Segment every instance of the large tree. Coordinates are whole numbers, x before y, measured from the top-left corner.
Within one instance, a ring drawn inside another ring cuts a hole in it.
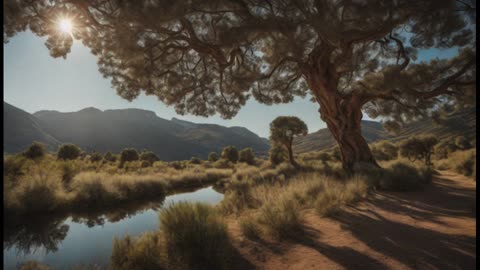
[[[188,1],[158,0],[41,0],[37,1],[17,0],[4,0],[4,41],[18,32],[29,28],[38,36],[48,36],[46,44],[53,57],[64,57],[69,53],[73,39],[79,39],[98,57],[99,71],[110,80],[120,96],[132,100],[142,92],[155,96],[168,105],[173,105],[177,112],[206,116],[218,113],[225,118],[232,118],[251,96],[261,103],[268,104],[291,102],[295,96],[311,96],[313,101],[318,103],[321,118],[327,125],[340,147],[344,167],[351,170],[356,162],[376,163],[366,142],[361,134],[362,110],[372,118],[382,117],[389,128],[398,128],[400,124],[425,115],[429,116],[444,108],[473,103],[475,98],[475,22],[476,2],[469,0],[437,0],[433,1],[401,0],[368,1],[356,0],[262,0],[192,0]],[[428,62],[415,62],[418,50],[453,48],[459,52],[448,59],[435,59]],[[73,26],[72,34],[59,32],[59,21],[63,18],[71,19]]]

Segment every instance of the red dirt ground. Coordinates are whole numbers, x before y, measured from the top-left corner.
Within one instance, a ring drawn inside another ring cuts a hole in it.
[[[235,245],[245,260],[242,269],[296,269],[300,270],[319,269],[476,269],[476,205],[476,181],[448,171],[444,171],[434,178],[432,185],[422,191],[401,193],[397,192],[377,192],[367,201],[346,209],[332,218],[320,218],[312,210],[305,213],[305,234],[295,240],[278,242],[267,240],[251,241],[243,237],[235,221],[229,223],[229,228],[235,240]]]

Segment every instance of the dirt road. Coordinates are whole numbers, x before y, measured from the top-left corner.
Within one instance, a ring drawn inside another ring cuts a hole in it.
[[[306,212],[305,235],[296,240],[288,242],[254,241],[244,239],[236,226],[231,229],[236,239],[242,238],[237,244],[239,250],[250,266],[259,269],[297,269],[301,270],[316,269],[475,269],[476,263],[476,232],[475,228],[476,220],[475,206],[476,194],[476,181],[451,172],[444,171],[435,177],[431,186],[422,191],[401,193],[397,192],[377,192],[367,201],[346,209],[332,218],[320,218],[312,212]]]

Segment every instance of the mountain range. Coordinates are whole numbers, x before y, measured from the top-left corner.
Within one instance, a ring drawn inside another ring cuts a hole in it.
[[[174,118],[169,120],[158,117],[154,112],[140,109],[101,110],[94,108],[86,108],[76,112],[40,111],[31,114],[4,102],[4,152],[11,153],[21,152],[34,141],[44,142],[51,150],[55,150],[62,143],[74,143],[87,152],[95,151],[103,153],[107,151],[118,153],[125,148],[134,148],[140,151],[146,149],[154,152],[163,160],[182,160],[194,157],[206,158],[210,152],[214,151],[218,153],[227,145],[233,145],[240,149],[247,147],[252,147],[257,155],[265,155],[269,148],[268,140],[259,136],[243,127],[228,127],[212,124],[199,124],[181,120]]]
[[[431,119],[425,119],[405,125],[398,134],[391,134],[386,131],[380,122],[362,120],[362,134],[368,143],[380,140],[398,141],[414,135],[423,134],[432,134],[441,139],[454,136],[462,135],[470,139],[476,138],[476,107],[474,107],[449,115],[440,126]],[[293,147],[295,152],[302,153],[312,151],[317,151],[329,148],[337,144],[327,127],[302,137],[295,138]]]

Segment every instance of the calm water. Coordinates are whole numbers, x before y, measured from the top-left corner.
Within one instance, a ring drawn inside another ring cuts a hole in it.
[[[17,265],[30,260],[36,260],[48,264],[56,269],[67,269],[72,266],[87,263],[107,264],[111,255],[113,238],[122,238],[127,234],[134,236],[147,231],[153,231],[159,229],[158,208],[180,201],[203,202],[213,204],[218,203],[223,198],[222,194],[209,187],[190,192],[168,196],[163,202],[151,203],[144,205],[100,215],[82,216],[70,216],[66,218],[47,218],[21,222],[14,225],[6,226],[11,228],[4,229],[4,269],[17,269]]]

